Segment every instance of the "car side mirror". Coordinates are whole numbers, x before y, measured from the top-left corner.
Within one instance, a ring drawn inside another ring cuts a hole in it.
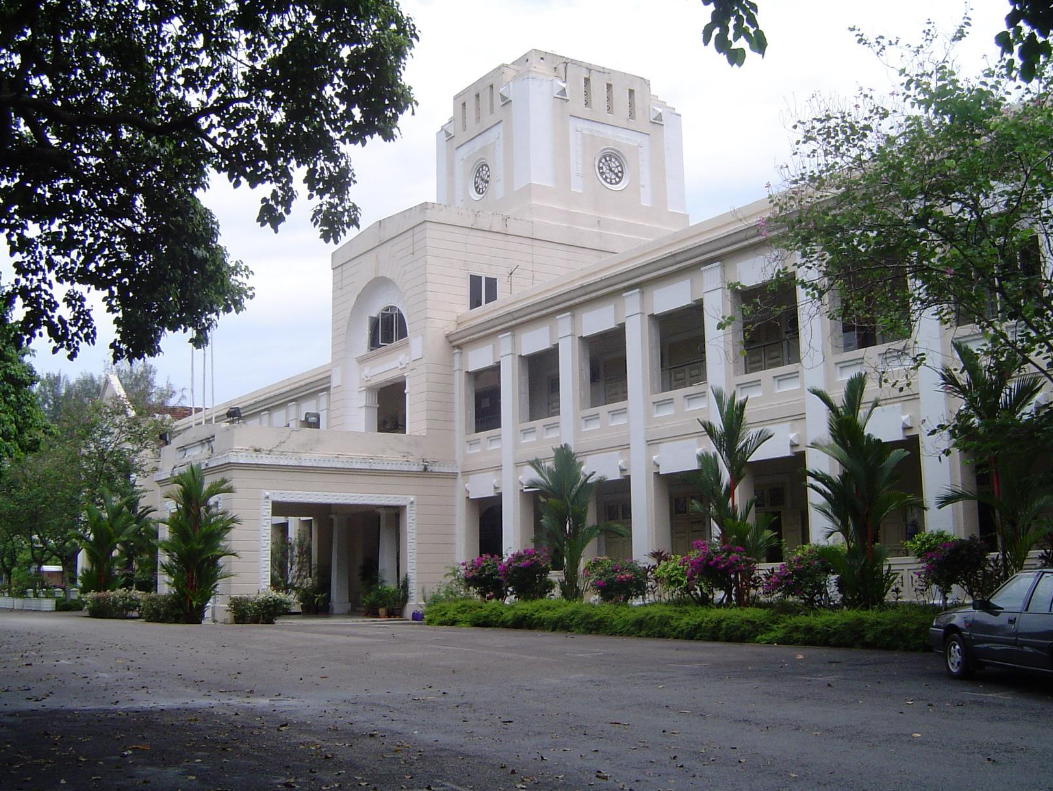
[[[1002,609],[988,600],[982,599],[978,599],[973,601],[973,608],[977,610],[989,611],[993,611]]]

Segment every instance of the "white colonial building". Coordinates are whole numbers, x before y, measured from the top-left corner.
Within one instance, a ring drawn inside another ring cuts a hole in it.
[[[787,546],[824,539],[827,531],[811,508],[802,470],[828,466],[827,457],[808,446],[826,434],[826,410],[807,390],[818,386],[836,395],[855,371],[889,371],[901,386],[887,389],[870,429],[911,452],[903,467],[904,487],[923,495],[929,509],[900,513],[881,526],[881,541],[896,550],[911,530],[943,528],[964,536],[977,531],[975,508],[935,509],[935,498],[970,472],[926,434],[949,410],[932,368],[904,369],[906,343],[921,345],[933,361],[950,360],[952,330],[924,318],[909,341],[885,343],[874,326],[833,321],[797,291],[770,294],[777,308],[742,317],[740,305],[765,287],[777,259],[764,232],[765,201],[689,227],[685,204],[681,119],[641,78],[535,50],[487,74],[454,97],[452,118],[437,135],[437,199],[386,218],[361,232],[333,255],[332,363],[184,420],[161,455],[159,486],[190,462],[231,480],[237,492],[223,504],[241,517],[223,597],[269,587],[272,542],[309,532],[314,561],[331,579],[331,610],[344,613],[358,605],[360,568],[375,563],[389,583],[408,573],[414,602],[442,582],[449,565],[484,552],[503,553],[532,544],[539,519],[527,463],[568,442],[591,470],[605,477],[595,502],[597,518],[624,522],[631,537],[601,540],[597,553],[643,559],[654,549],[682,552],[710,530],[688,508],[693,493],[679,478],[708,446],[697,419],[715,419],[714,386],[749,397],[748,420],[775,432],[753,460],[744,487],[756,496],[759,510],[771,512]]]

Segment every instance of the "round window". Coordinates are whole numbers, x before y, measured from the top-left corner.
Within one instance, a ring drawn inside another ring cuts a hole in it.
[[[601,182],[609,188],[617,190],[625,187],[628,182],[628,168],[626,160],[619,152],[612,149],[606,149],[599,154],[596,160],[596,173]]]
[[[476,199],[480,199],[487,193],[490,181],[490,168],[488,164],[485,160],[480,160],[476,165],[473,171],[472,180],[472,196]]]

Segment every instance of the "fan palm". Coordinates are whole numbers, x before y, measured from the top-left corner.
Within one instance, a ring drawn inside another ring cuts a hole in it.
[[[172,479],[176,487],[168,496],[175,504],[175,509],[164,524],[168,526],[168,536],[157,544],[166,557],[160,565],[169,578],[172,589],[179,601],[185,623],[201,623],[205,607],[214,594],[221,580],[232,575],[223,571],[223,559],[238,556],[226,546],[227,538],[239,522],[237,517],[211,504],[212,499],[235,491],[227,479],[221,478],[206,484],[200,466],[192,465]]]
[[[568,444],[554,448],[554,458],[550,465],[536,458],[528,463],[536,476],[525,485],[538,491],[543,534],[539,542],[555,557],[563,557],[563,580],[560,584],[561,595],[567,600],[582,600],[584,591],[579,580],[584,553],[589,544],[603,535],[625,536],[629,533],[624,527],[615,523],[588,524],[588,510],[597,486],[605,479],[592,473],[584,473],[583,465]]]

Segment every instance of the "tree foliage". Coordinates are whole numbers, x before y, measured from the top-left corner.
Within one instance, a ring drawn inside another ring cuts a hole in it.
[[[528,463],[536,475],[525,486],[538,490],[543,535],[540,541],[552,556],[563,559],[563,578],[560,585],[562,598],[579,601],[583,598],[584,590],[580,577],[584,553],[588,546],[602,535],[627,536],[627,529],[616,523],[588,524],[589,507],[597,486],[605,479],[583,471],[583,465],[569,445],[565,444],[555,448],[551,465],[535,458]]]
[[[1053,224],[1053,107],[1049,99],[1049,72],[1042,65],[1029,85],[1014,81],[1004,68],[988,68],[977,79],[962,78],[947,55],[932,55],[939,36],[931,28],[920,46],[903,48],[896,41],[860,39],[890,64],[898,55],[899,92],[884,100],[866,91],[853,104],[818,103],[814,116],[797,121],[794,165],[787,170],[786,189],[771,195],[774,224],[783,231],[778,244],[798,255],[797,275],[808,291],[828,306],[847,305],[853,314],[868,312],[879,327],[914,326],[927,310],[947,324],[975,324],[1000,355],[1010,351],[1052,382],[1050,364],[1053,359],[1053,290],[1047,265]],[[926,349],[917,347],[916,361],[923,362]],[[952,44],[966,32],[964,24],[952,38]]]
[[[940,508],[959,502],[975,501],[988,507],[993,517],[1002,578],[1006,578],[1022,568],[1029,552],[1050,530],[1049,514],[1053,506],[1053,484],[1043,462],[1049,439],[1049,410],[1035,408],[1036,400],[1043,388],[1043,379],[1036,374],[1021,374],[1023,362],[1014,354],[982,355],[964,344],[955,342],[954,347],[961,364],[958,370],[945,365],[939,376],[946,392],[962,402],[949,424],[939,427],[947,431],[953,445],[990,476],[991,486],[989,492],[953,487],[938,499]]]
[[[0,294],[17,307],[17,334],[25,340],[44,332],[55,348],[74,355],[80,344],[95,341],[95,328],[87,300],[89,290],[100,294],[115,323],[114,359],[155,355],[164,332],[188,330],[201,340],[220,314],[240,310],[252,294],[245,265],[229,259],[219,240],[216,220],[197,198],[214,171],[234,184],[264,188],[256,221],[275,230],[290,216],[300,176],[313,203],[311,221],[330,243],[357,225],[359,213],[349,194],[355,178],[348,149],[375,136],[390,140],[396,133],[398,117],[414,104],[401,73],[417,32],[393,0],[338,4],[321,0],[279,0],[272,2],[121,0],[39,0],[0,7],[0,223],[15,272]]]
[[[37,380],[36,372],[27,360],[28,351],[20,345],[5,315],[0,317],[0,463],[19,457],[38,448],[46,433],[46,419],[31,389]]]
[[[224,569],[223,559],[237,556],[227,545],[228,536],[239,522],[238,518],[214,504],[212,499],[235,492],[228,479],[220,478],[206,484],[201,466],[192,465],[173,478],[174,488],[169,496],[176,508],[163,523],[167,525],[169,535],[158,543],[158,548],[165,555],[159,566],[168,575],[172,591],[180,602],[184,623],[201,623],[206,605],[215,593],[221,580],[230,576]]]
[[[153,509],[140,507],[138,495],[115,496],[104,490],[101,494],[101,505],[87,502],[84,528],[73,535],[88,558],[89,568],[82,572],[79,582],[81,593],[112,590],[132,584],[123,572],[134,571],[135,558],[152,543],[152,525],[149,516]]]
[[[1043,63],[1049,60],[1053,51],[1048,38],[1053,27],[1053,5],[1047,0],[1009,0],[1010,11],[1005,18],[1006,28],[995,35],[994,40],[1001,49],[1007,70],[1026,82],[1032,81]],[[711,17],[703,31],[703,43],[708,46],[712,40],[716,52],[724,55],[731,66],[742,66],[746,53],[744,48],[732,46],[741,39],[751,50],[763,57],[767,47],[767,40],[758,23],[758,4],[752,0],[701,0],[704,6],[712,6]]]
[[[703,6],[712,6],[710,21],[703,28],[703,44],[707,46],[712,42],[716,52],[725,56],[730,66],[742,66],[746,56],[745,48],[733,46],[741,40],[754,52],[763,57],[767,47],[767,40],[757,21],[757,4],[751,0],[702,0]]]

